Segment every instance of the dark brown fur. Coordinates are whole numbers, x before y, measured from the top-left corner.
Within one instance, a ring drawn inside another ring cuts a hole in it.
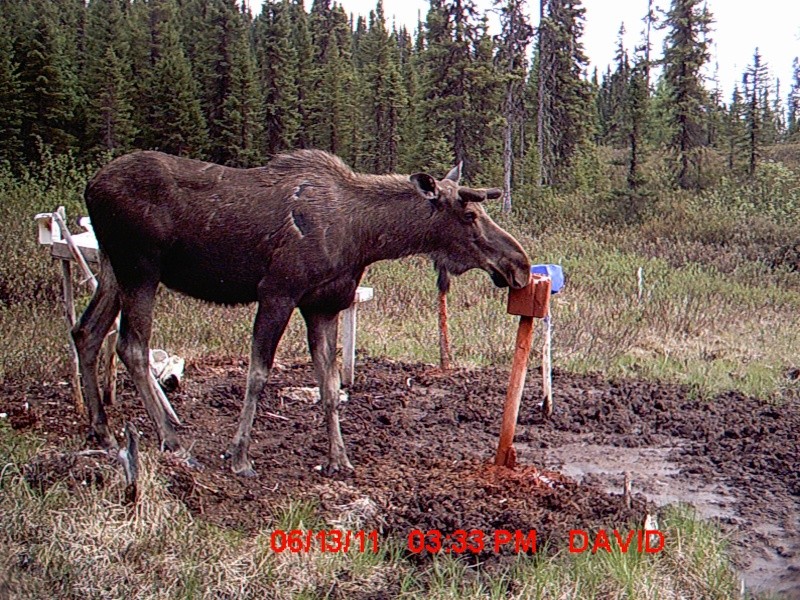
[[[337,410],[339,379],[334,361],[338,313],[351,304],[365,267],[377,261],[422,253],[434,256],[439,266],[456,275],[471,268],[486,269],[497,283],[518,287],[527,284],[529,261],[519,244],[488,217],[479,202],[489,196],[497,197],[496,190],[475,190],[458,186],[458,168],[439,183],[427,174],[374,176],[355,173],[337,158],[321,151],[300,151],[276,157],[263,168],[237,169],[151,152],[138,152],[118,158],[99,171],[87,187],[85,198],[104,261],[98,290],[73,333],[80,359],[94,434],[106,445],[114,445],[97,391],[96,372],[97,352],[118,311],[122,311],[118,352],[131,373],[165,449],[180,450],[179,441],[147,381],[147,362],[154,296],[159,283],[194,297],[225,304],[258,302],[246,396],[238,431],[229,450],[236,473],[253,474],[247,451],[256,402],[265,385],[277,345],[293,310],[299,306],[308,326],[309,344],[320,386],[330,438],[329,470],[350,467],[339,430]]]

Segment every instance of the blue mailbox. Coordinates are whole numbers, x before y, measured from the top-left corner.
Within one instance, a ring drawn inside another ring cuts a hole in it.
[[[563,270],[560,265],[550,264],[531,265],[531,273],[543,275],[550,277],[551,281],[551,294],[556,294],[561,290],[564,284],[564,279]]]

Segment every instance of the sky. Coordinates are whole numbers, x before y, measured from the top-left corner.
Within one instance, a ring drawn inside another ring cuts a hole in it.
[[[707,0],[707,5],[714,18],[712,33],[712,55],[707,74],[713,75],[714,64],[718,62],[720,85],[727,101],[735,83],[740,83],[743,71],[752,61],[754,51],[757,46],[773,77],[779,77],[781,81],[781,95],[784,102],[791,83],[792,59],[800,55],[800,2],[793,0],[758,0],[752,3],[741,0]],[[647,0],[583,0],[586,16],[583,40],[586,53],[590,60],[589,73],[597,66],[601,73],[613,59],[620,24],[624,23],[626,28],[625,43],[630,49],[641,40],[643,25],[641,20],[647,9]],[[415,29],[420,13],[424,21],[428,5],[428,0],[384,0],[384,8],[389,26],[395,18],[398,25],[404,24],[411,32]],[[366,16],[376,7],[376,0],[335,0],[349,13]],[[538,0],[528,0],[531,22],[535,25],[538,20]],[[653,36],[655,55],[660,57],[663,32],[655,32]],[[480,11],[492,6],[491,0],[475,0]],[[255,13],[260,10],[261,0],[247,0]],[[655,5],[665,10],[669,7],[669,0],[655,0]],[[306,0],[306,8],[310,8],[311,0]]]

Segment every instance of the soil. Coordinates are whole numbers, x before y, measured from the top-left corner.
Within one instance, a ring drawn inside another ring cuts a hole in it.
[[[489,539],[483,552],[463,555],[472,561],[499,561],[514,550],[495,553],[490,543],[495,530],[536,530],[538,547],[567,548],[567,531],[641,527],[647,514],[656,514],[658,506],[676,502],[693,503],[700,515],[716,520],[733,539],[735,556],[749,589],[800,598],[800,450],[800,400],[792,397],[779,407],[731,392],[710,400],[697,400],[683,387],[633,380],[610,381],[602,377],[554,372],[554,415],[546,421],[539,410],[537,373],[530,373],[515,438],[518,466],[513,470],[492,466],[509,373],[502,369],[458,369],[444,374],[429,365],[365,358],[357,364],[356,380],[340,410],[343,435],[355,472],[324,477],[318,467],[325,459],[327,442],[321,409],[307,392],[292,396],[285,388],[315,385],[312,367],[305,363],[276,367],[255,424],[250,451],[259,477],[247,480],[233,475],[222,455],[235,430],[245,386],[246,361],[212,360],[188,366],[181,388],[169,396],[182,421],[181,436],[205,469],[190,469],[166,454],[158,461],[171,489],[199,518],[249,531],[272,526],[275,509],[290,497],[313,499],[328,519],[353,528],[378,529],[382,540],[391,535],[405,541],[412,530],[481,530]],[[57,450],[65,439],[85,435],[88,428],[71,407],[68,383],[0,385],[0,408],[15,429],[40,431]],[[140,430],[144,450],[156,447],[154,431],[124,371],[116,404],[107,410],[118,430],[126,417]],[[28,480],[41,488],[50,484],[57,461],[46,453],[27,467]],[[633,503],[626,508],[622,495],[624,473],[632,479]]]

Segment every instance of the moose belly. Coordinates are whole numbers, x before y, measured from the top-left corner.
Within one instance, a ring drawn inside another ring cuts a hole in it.
[[[261,278],[261,273],[243,268],[242,263],[236,265],[235,261],[203,260],[205,257],[196,254],[192,256],[182,253],[172,253],[162,261],[161,282],[169,288],[199,299],[222,304],[244,304],[256,301],[258,283]]]

